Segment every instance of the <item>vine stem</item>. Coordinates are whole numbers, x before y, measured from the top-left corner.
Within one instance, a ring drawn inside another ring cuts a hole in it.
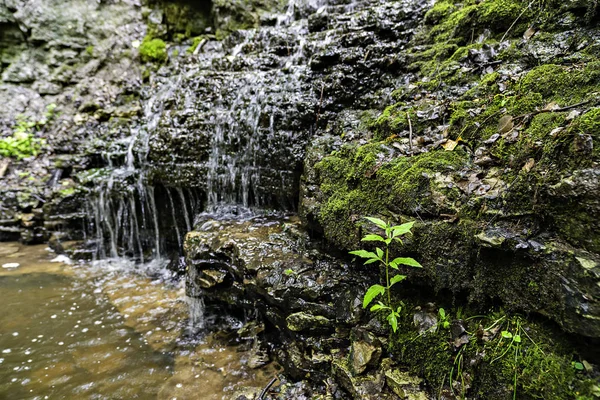
[[[389,245],[386,244],[386,258],[385,262],[386,276],[386,283],[387,287],[386,288],[388,300],[388,307],[392,308],[391,307],[391,299],[390,290],[389,271],[388,263],[389,259],[388,257],[389,255]]]

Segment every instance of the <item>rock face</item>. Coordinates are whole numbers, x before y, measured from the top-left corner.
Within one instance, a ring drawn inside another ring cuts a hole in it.
[[[398,68],[408,82],[396,84],[391,106],[377,114],[368,109],[375,104],[353,104],[353,115],[362,115],[352,123],[347,110],[334,116],[348,125],[313,138],[306,155],[299,211],[307,225],[338,249],[354,250],[365,230],[373,230],[361,217],[377,214],[390,221],[417,220],[414,237],[395,250],[423,261],[424,270],[413,273],[415,281],[426,281],[437,291],[449,290],[458,296],[467,295],[470,303],[484,306],[499,300],[512,311],[540,313],[558,322],[565,330],[594,338],[600,335],[599,305],[600,275],[596,242],[598,158],[593,146],[598,137],[598,103],[595,95],[600,89],[600,80],[597,72],[597,25],[575,16],[591,12],[584,4],[562,6],[561,10],[572,18],[566,25],[559,21],[561,16],[550,10],[537,17],[524,11],[518,27],[488,26],[484,21],[499,12],[492,4],[470,5],[471,14],[449,2],[438,2],[425,16],[425,21],[409,44],[394,55],[404,61]],[[333,56],[323,70],[326,78],[346,64]],[[561,50],[561,39],[576,33],[578,50]],[[582,63],[578,69],[560,65],[564,56]],[[550,49],[548,39],[552,36],[560,43]],[[339,104],[343,97],[330,96],[334,104]],[[468,40],[471,35],[478,38],[476,43]],[[544,28],[533,28],[537,20]],[[462,24],[472,26],[467,33]]]

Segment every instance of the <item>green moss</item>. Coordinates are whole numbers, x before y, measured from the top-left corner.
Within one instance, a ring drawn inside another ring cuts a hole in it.
[[[600,140],[600,107],[596,107],[591,109],[578,119],[575,125],[578,132],[584,134],[588,134],[597,140]]]
[[[424,19],[426,23],[432,25],[436,24],[456,10],[456,8],[453,3],[446,1],[437,1],[434,5],[425,15]]]
[[[590,99],[597,95],[600,90],[600,62],[591,62],[583,68],[567,67],[551,64],[542,65],[533,69],[525,75],[521,82],[521,89],[522,93],[526,93],[535,92],[540,94],[548,101],[552,100],[558,102],[560,106],[565,106]]]
[[[205,40],[207,36],[206,35],[202,35],[200,36],[194,37],[192,41],[192,45],[185,51],[189,54],[193,54],[194,52],[203,40]]]
[[[143,61],[148,62],[162,62],[166,60],[167,56],[166,45],[164,41],[160,39],[153,39],[149,36],[146,36],[140,45],[139,52]]]
[[[499,400],[512,399],[515,394],[518,399],[542,399],[555,400],[573,398],[577,396],[591,396],[593,388],[590,377],[583,373],[577,373],[571,365],[573,350],[567,345],[564,337],[538,323],[516,316],[510,316],[498,311],[485,316],[467,316],[460,310],[446,309],[446,314],[465,327],[468,341],[456,346],[448,330],[440,328],[419,334],[414,327],[412,315],[419,310],[409,305],[400,321],[399,335],[391,335],[391,350],[408,368],[410,373],[423,377],[436,396],[443,392],[452,393],[459,397]],[[517,335],[519,343],[511,339]]]
[[[85,51],[87,55],[88,54],[91,57],[95,56],[94,55],[94,46],[93,46],[89,45],[91,46],[86,47]]]
[[[76,193],[76,189],[74,187],[71,187],[67,188],[59,190],[59,195],[62,197],[67,197],[71,196]]]
[[[508,35],[512,37],[521,35],[526,28],[525,21],[533,15],[533,11],[527,9],[527,2],[508,0],[487,0],[479,3],[474,1],[467,1],[460,7],[454,7],[453,2],[449,1],[437,2],[432,10],[432,14],[428,16],[428,20],[437,22],[429,33],[432,42],[455,40],[459,44],[465,44],[473,38],[477,38],[486,28],[498,36],[502,36],[519,16],[521,16]]]
[[[378,143],[358,147],[348,146],[324,159],[315,166],[321,182],[320,188],[325,198],[317,219],[325,230],[328,240],[344,248],[352,248],[357,241],[358,228],[354,222],[361,216],[383,210],[389,210],[395,213],[413,215],[417,212],[425,214],[436,214],[455,211],[447,206],[459,198],[458,189],[452,186],[436,180],[436,174],[457,170],[466,162],[466,155],[460,150],[452,152],[436,151],[415,156],[390,159],[386,148]]]

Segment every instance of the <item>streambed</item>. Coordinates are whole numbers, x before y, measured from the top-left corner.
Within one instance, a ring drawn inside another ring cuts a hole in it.
[[[142,266],[122,260],[105,261],[100,264],[70,264],[50,261],[55,257],[42,246],[23,246],[13,243],[2,243],[0,247],[0,265],[19,264],[16,268],[0,268],[0,398],[5,399],[228,399],[238,390],[248,387],[263,387],[275,373],[275,366],[271,365],[255,370],[246,366],[250,354],[213,336],[198,337],[189,333],[188,303],[181,283],[169,274],[159,262]]]

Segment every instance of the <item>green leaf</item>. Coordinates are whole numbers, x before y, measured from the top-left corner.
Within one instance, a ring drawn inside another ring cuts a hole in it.
[[[379,235],[373,234],[368,234],[370,235],[366,235],[362,240],[363,241],[379,241],[384,242],[385,240],[384,238]]]
[[[513,337],[514,342],[519,343],[521,343],[521,339],[520,335],[514,335],[514,339]]]
[[[379,227],[383,229],[387,229],[385,228],[388,227],[388,224],[382,220],[378,218],[370,217],[366,217],[364,218],[373,223]]]
[[[381,258],[383,257],[384,253],[382,249],[378,248],[376,248],[376,252],[378,257]]]
[[[379,302],[378,304],[373,305],[370,309],[371,312],[377,311],[382,309],[386,309],[389,307],[386,307],[383,303]]]
[[[446,318],[446,314],[444,309],[442,308],[440,308],[438,312],[439,315],[442,320],[445,320]]]
[[[355,250],[357,251],[353,251],[349,252],[349,254],[358,256],[364,258],[373,258],[378,259],[378,257],[375,253],[364,250]]]
[[[512,333],[507,331],[502,331],[501,334],[503,338],[510,339],[512,338]]]
[[[397,312],[396,314],[393,310],[388,316],[387,319],[389,323],[392,328],[394,333],[397,331],[398,322],[397,321]]]
[[[398,263],[393,260],[388,264],[390,266],[388,267],[394,268],[392,269],[398,270]]]
[[[292,269],[287,269],[283,272],[287,275],[291,275],[295,273]]]
[[[385,292],[385,287],[377,284],[372,286],[367,290],[367,291],[364,296],[363,303],[363,308],[365,308],[371,303],[373,299],[379,295],[383,295]]]
[[[422,268],[422,265],[412,258],[398,257],[400,258],[395,258],[392,262],[392,263],[405,265],[413,267]]]
[[[416,221],[412,221],[401,225],[395,226],[392,227],[393,231],[393,237],[403,235],[410,232],[415,222]]]
[[[450,326],[450,322],[448,321],[444,321],[443,323],[443,327],[444,329],[448,329]]]
[[[573,366],[576,370],[583,371],[584,369],[584,365],[582,363],[578,362],[573,362]]]
[[[397,283],[402,281],[407,278],[406,276],[402,275],[395,275],[395,276],[391,278],[390,283],[390,287]]]
[[[375,258],[372,258],[367,260],[364,262],[364,266],[365,265],[369,264],[374,263],[379,261],[381,261]]]

